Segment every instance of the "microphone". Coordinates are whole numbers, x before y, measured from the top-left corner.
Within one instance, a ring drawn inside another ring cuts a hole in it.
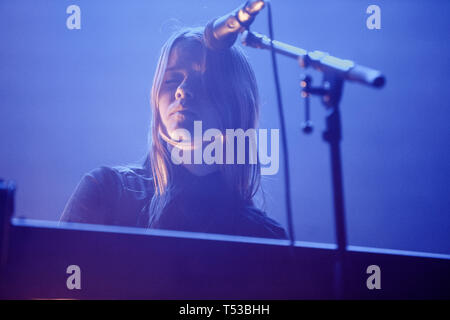
[[[273,41],[264,35],[254,32],[247,31],[242,38],[243,45],[261,49],[266,49],[271,50],[273,45],[274,51],[278,53],[297,60],[302,68],[311,67],[321,72],[331,72],[342,77],[343,79],[357,82],[374,87],[379,88],[383,87],[386,81],[385,77],[380,71],[354,63],[353,61],[341,59],[320,51],[309,51],[275,40]]]
[[[241,33],[247,29],[254,20],[255,16],[263,9],[265,3],[261,0],[248,1],[230,13],[219,18],[214,19],[208,23],[205,29],[204,34],[205,43],[208,48],[212,50],[223,50],[231,47],[234,43],[237,37],[238,33]]]

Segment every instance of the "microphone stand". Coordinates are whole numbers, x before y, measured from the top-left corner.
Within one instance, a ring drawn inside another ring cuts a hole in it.
[[[337,254],[335,266],[335,293],[338,298],[343,298],[344,288],[346,282],[345,265],[345,254],[347,247],[347,234],[346,230],[343,183],[340,143],[342,139],[342,133],[340,113],[340,102],[343,88],[344,80],[356,81],[371,86],[379,88],[385,84],[385,78],[379,71],[362,66],[356,65],[353,61],[340,59],[319,51],[310,52],[278,41],[273,41],[263,35],[248,31],[243,35],[242,44],[252,47],[271,50],[272,44],[275,52],[297,60],[302,68],[311,67],[324,73],[321,87],[311,87],[308,80],[301,83],[305,98],[309,99],[309,95],[316,95],[322,97],[322,102],[329,112],[326,118],[326,127],[323,133],[323,139],[329,144],[332,175],[333,201],[334,206],[335,228],[337,244]],[[308,118],[304,130],[307,134],[312,131],[311,123]],[[307,103],[307,108],[309,108],[309,101]]]

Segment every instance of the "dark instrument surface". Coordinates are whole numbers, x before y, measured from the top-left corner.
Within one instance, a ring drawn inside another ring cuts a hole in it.
[[[2,265],[0,292],[2,298],[146,299],[393,299],[450,298],[450,261],[449,256],[368,248],[349,247],[340,261],[334,244],[324,244],[297,242],[295,247],[290,247],[288,241],[267,239],[117,227],[49,222],[23,219],[13,219],[8,231],[8,240],[3,253],[7,258]],[[81,271],[81,289],[69,290],[65,283],[69,276],[66,272],[68,265],[78,265]],[[381,289],[369,290],[365,284],[369,275],[366,271],[369,265],[378,265],[381,271]],[[344,273],[336,272],[340,266]]]

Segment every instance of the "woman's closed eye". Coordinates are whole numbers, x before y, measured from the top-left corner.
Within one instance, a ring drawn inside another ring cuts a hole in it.
[[[175,85],[179,83],[180,81],[180,79],[176,78],[167,78],[169,79],[165,79],[164,82],[165,85]]]
[[[175,72],[169,72],[164,79],[163,84],[168,86],[177,85],[182,82],[184,77],[181,73]]]

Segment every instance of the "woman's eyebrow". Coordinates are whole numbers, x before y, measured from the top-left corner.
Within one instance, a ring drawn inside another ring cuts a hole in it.
[[[204,64],[196,62],[194,62],[188,66],[186,65],[177,65],[177,64],[166,68],[166,72],[173,71],[180,71],[187,70],[191,69],[197,71],[203,71],[204,67]]]
[[[166,74],[169,73],[183,73],[187,72],[188,69],[185,68],[181,66],[174,66],[170,67],[167,67],[164,73]]]

